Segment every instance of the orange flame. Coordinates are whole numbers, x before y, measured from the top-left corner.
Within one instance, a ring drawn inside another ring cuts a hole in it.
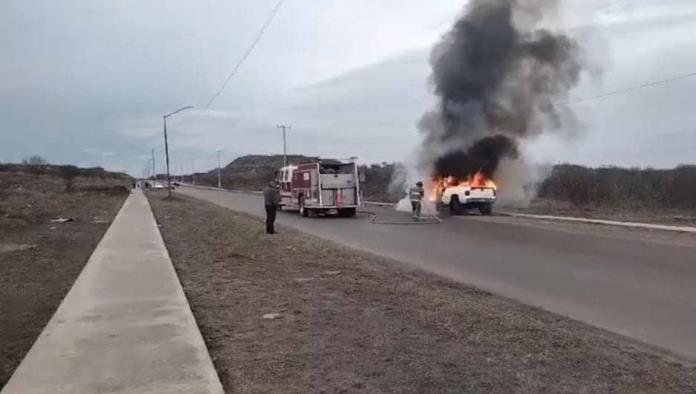
[[[438,200],[445,188],[452,187],[492,188],[497,191],[497,185],[494,180],[488,177],[483,172],[479,171],[469,176],[466,180],[461,181],[451,176],[442,176],[433,178],[431,186],[430,198],[432,202]]]

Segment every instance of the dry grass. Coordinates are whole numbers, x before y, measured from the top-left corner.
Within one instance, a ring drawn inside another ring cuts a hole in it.
[[[696,388],[696,369],[676,364],[649,353],[616,335],[419,271],[407,270],[393,262],[344,248],[283,227],[279,235],[265,235],[261,220],[189,198],[172,202],[151,194],[151,204],[185,291],[227,392],[543,392],[693,392]],[[280,313],[279,319],[265,320],[263,314]]]
[[[65,180],[54,174],[40,174],[18,171],[0,171],[0,300],[0,387],[4,385],[33,343],[81,271],[96,245],[128,194],[128,190],[123,187],[124,180],[111,178],[81,180],[86,187],[70,193],[66,192]],[[70,222],[59,224],[50,222],[57,217],[72,218]]]

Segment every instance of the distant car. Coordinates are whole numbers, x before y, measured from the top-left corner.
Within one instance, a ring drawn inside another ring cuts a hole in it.
[[[179,182],[173,182],[172,185],[178,187],[180,186]]]
[[[157,182],[152,185],[153,190],[154,189],[165,189],[165,186],[161,183]]]

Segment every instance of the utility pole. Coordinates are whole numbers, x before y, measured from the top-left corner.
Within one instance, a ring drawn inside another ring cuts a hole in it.
[[[283,166],[287,166],[287,157],[286,136],[286,129],[291,129],[291,127],[286,125],[277,125],[277,128],[282,129],[283,145]]]
[[[192,159],[192,184],[195,185],[195,159]]]
[[[166,123],[167,118],[175,114],[185,110],[193,108],[192,106],[185,106],[173,112],[163,115],[164,134],[165,146],[166,165],[167,179],[167,184],[168,196],[171,197],[171,182],[169,161],[168,146]]]
[[[156,177],[155,158],[155,150],[153,147],[152,152],[152,175],[153,181],[157,182],[156,181]]]
[[[171,180],[170,176],[169,163],[168,144],[167,135],[166,123],[167,115],[163,116],[164,128],[165,151],[166,162],[166,166],[167,184],[168,197],[171,197]]]
[[[218,188],[221,189],[221,169],[220,156],[220,152],[221,152],[218,148],[217,152],[218,168]]]

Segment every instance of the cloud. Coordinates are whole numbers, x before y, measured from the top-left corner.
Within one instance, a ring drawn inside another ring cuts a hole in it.
[[[172,0],[164,8],[158,3],[129,0],[110,2],[7,0],[0,7],[0,161],[17,161],[36,152],[54,162],[107,164],[103,152],[114,153],[107,163],[140,174],[152,148],[157,148],[157,162],[162,162],[162,114],[185,105],[203,106],[220,85],[274,4],[273,0],[221,2]],[[433,105],[428,84],[428,49],[462,9],[462,0],[385,0],[325,1],[295,0],[286,4],[250,59],[210,110],[196,110],[172,116],[168,125],[174,167],[190,167],[191,159],[199,158],[200,166],[215,166],[215,149],[222,149],[225,161],[243,153],[276,153],[283,149],[277,123],[292,124],[288,142],[291,152],[328,156],[360,156],[363,160],[376,162],[408,159],[421,138],[414,125],[424,111]],[[691,40],[696,30],[696,5],[690,0],[639,0],[593,1],[572,0],[574,24],[602,39],[589,41],[593,55],[605,69],[602,80],[587,79],[574,95],[580,97],[693,71],[696,64],[696,45]],[[574,142],[555,145],[542,141],[534,151],[540,161],[664,165],[692,160],[681,147],[696,143],[689,127],[692,121],[689,104],[696,80],[688,80],[576,106],[586,130]],[[675,131],[683,143],[656,144],[651,137]]]

